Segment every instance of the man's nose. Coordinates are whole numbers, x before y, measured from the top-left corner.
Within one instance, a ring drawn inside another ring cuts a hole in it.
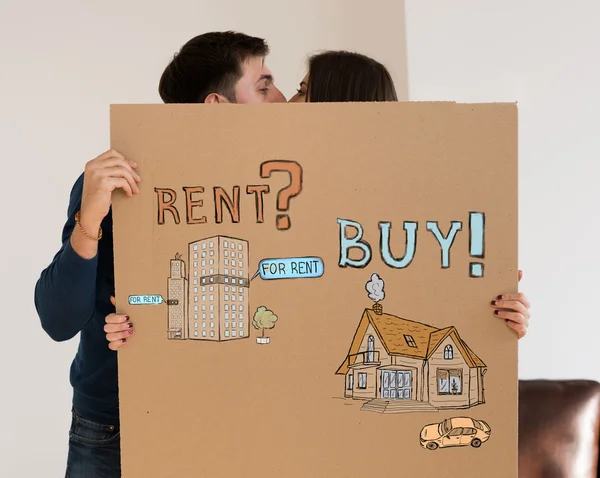
[[[275,103],[280,102],[285,102],[287,101],[285,97],[281,91],[279,89],[275,88],[274,89],[272,101],[273,102]]]

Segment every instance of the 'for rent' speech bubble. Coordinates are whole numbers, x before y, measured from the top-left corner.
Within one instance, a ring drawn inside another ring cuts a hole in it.
[[[128,300],[130,305],[157,305],[161,304],[165,301],[161,295],[131,295]]]
[[[322,259],[318,257],[296,257],[292,258],[263,259],[259,264],[258,270],[251,279],[253,279],[260,275],[263,280],[292,279],[299,278],[317,278],[322,276],[324,272],[324,264]]]

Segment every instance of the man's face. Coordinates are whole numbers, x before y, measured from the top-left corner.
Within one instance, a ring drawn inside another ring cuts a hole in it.
[[[248,103],[266,103],[285,102],[286,99],[279,89],[275,86],[273,76],[269,69],[266,66],[262,57],[252,57],[245,62],[242,66],[243,74],[235,86],[236,101],[241,104]]]

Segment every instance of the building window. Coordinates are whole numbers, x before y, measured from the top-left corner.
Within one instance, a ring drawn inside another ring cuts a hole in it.
[[[210,301],[214,301],[214,296],[212,293],[210,296]]]
[[[211,328],[214,328],[214,322],[211,322],[210,325]]]
[[[225,337],[229,337],[229,332],[227,329],[225,332],[224,330],[224,335]]]
[[[194,279],[194,285],[198,285],[198,279]]]
[[[203,286],[202,288],[202,292],[206,292],[206,286]]]
[[[203,243],[202,245],[202,249],[206,249],[206,243]]]
[[[227,304],[224,305],[224,310],[227,310],[225,311],[229,310],[229,305]]]
[[[206,279],[204,277],[202,280],[203,285],[204,284],[206,283]]]
[[[202,252],[201,257],[204,258],[206,257],[206,252]]]
[[[445,347],[444,352],[444,359],[447,360],[452,360],[453,358],[453,349],[452,345],[449,344]]]
[[[234,267],[236,266],[236,261],[234,260],[231,261],[231,266]]]
[[[243,297],[241,294],[238,298],[239,301],[243,301]],[[241,309],[241,308],[244,306],[240,306],[240,311]]]
[[[206,295],[202,295],[202,301],[205,302],[206,300]]]
[[[243,322],[239,322],[239,328],[242,328],[243,330],[244,324]]]
[[[206,328],[206,322],[203,322],[202,325],[203,328]]]
[[[194,259],[198,259],[198,253],[196,253],[198,252],[194,253],[193,257]]]
[[[196,321],[194,324],[195,329],[196,328],[198,328],[198,324]]]
[[[214,256],[214,250],[211,250],[210,252],[210,256]]]
[[[212,259],[210,259],[209,264],[209,265],[213,266],[211,265],[214,265],[214,260]]]
[[[438,395],[462,395],[462,370],[458,369],[437,369]]]
[[[214,243],[211,241],[209,245],[210,248],[213,248],[214,247]]]
[[[231,243],[231,249],[234,249],[235,248],[235,244],[233,243]]]
[[[206,311],[207,309],[206,310],[206,305],[202,305],[202,311]]]
[[[243,270],[241,269],[237,272],[239,272],[239,276],[243,276]]]
[[[203,313],[202,316],[203,319],[206,319],[206,315],[207,317],[206,313]]]
[[[225,283],[229,283],[229,279],[226,277],[225,276],[224,281]]]
[[[205,337],[206,337],[206,331],[202,331],[202,336]]]
[[[232,292],[236,292],[236,287],[234,286],[231,287]]]
[[[214,286],[210,286],[209,290],[211,291],[209,292],[213,292],[214,290]]]
[[[202,269],[202,274],[203,276],[206,275],[206,270],[204,269]]]
[[[225,314],[225,319],[229,319],[229,314],[227,311]]]
[[[214,269],[212,268],[211,267],[210,272],[211,275],[214,274]]]
[[[234,311],[236,310],[236,305],[234,304],[231,305],[231,310]]]
[[[242,253],[239,253],[238,256],[239,259],[243,259],[243,257]]]
[[[197,251],[198,249],[198,245],[197,244],[193,246],[194,251]]]
[[[224,295],[224,300],[227,301],[229,300],[229,295],[227,294]]]
[[[198,336],[198,331],[194,331],[194,336],[198,337],[196,336]]]
[[[238,246],[238,250],[241,251],[242,250],[242,246],[240,243]]]
[[[214,319],[214,313],[211,313],[210,316],[211,319]]]
[[[228,268],[224,268],[224,274],[227,274],[225,275],[229,274],[229,270]]]
[[[235,319],[236,318],[236,314],[234,313],[232,313],[231,316],[232,319]]]
[[[236,332],[234,329],[232,332],[232,336],[235,337],[236,337]]]
[[[229,263],[228,259],[224,259],[224,263],[225,265],[229,265]]]
[[[244,336],[244,334],[243,330],[240,330],[239,332],[239,336],[242,337]]]
[[[196,304],[194,307],[194,311],[198,311],[198,307]]]
[[[228,246],[228,241],[224,241],[224,247],[227,248]]]
[[[194,319],[197,320],[198,319],[198,315],[196,312],[194,315]]]
[[[212,276],[210,279],[211,284],[212,283],[214,282],[214,278]]]
[[[227,257],[228,257],[228,252],[226,249],[224,252],[224,256]]]
[[[229,326],[229,322],[225,322],[225,328],[228,328]]]
[[[236,300],[236,296],[234,295],[232,295],[231,298],[232,301],[235,301]]]
[[[239,311],[243,311],[244,310],[244,306],[243,305],[239,305]],[[242,300],[241,298],[240,300]]]
[[[232,278],[231,281],[232,284],[235,284],[236,283],[236,279],[234,278]],[[227,277],[226,280],[227,282]]]
[[[194,277],[197,277],[198,276],[198,272],[196,269],[194,272]]]
[[[367,374],[365,373],[359,373],[358,382],[358,388],[361,389],[366,389],[367,387]]]
[[[194,302],[198,302],[198,296],[194,296]]]
[[[214,337],[215,335],[214,331],[211,331],[210,334],[211,337]]]
[[[206,261],[204,258],[201,262],[202,267],[206,266]]]
[[[353,390],[354,386],[354,375],[353,373],[349,373],[347,377],[348,377],[347,384],[347,390]]]
[[[214,304],[211,304],[210,307],[210,311],[214,311],[215,309],[214,308]]]
[[[195,261],[194,260],[193,265],[194,267],[198,267],[198,263]]]
[[[194,287],[194,293],[197,294],[198,292],[198,287]]]
[[[411,335],[406,335],[405,333],[404,337],[406,341],[406,342],[410,347],[417,348],[417,347],[416,343],[414,339]]]

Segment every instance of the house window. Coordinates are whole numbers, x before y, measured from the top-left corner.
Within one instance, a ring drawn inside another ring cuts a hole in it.
[[[358,388],[361,389],[366,389],[367,387],[367,374],[365,373],[359,373],[358,376]]]
[[[347,390],[353,390],[354,386],[354,375],[353,373],[349,373],[348,375],[347,386]]]
[[[462,395],[462,370],[458,369],[437,369],[438,395]]]
[[[444,350],[444,359],[447,360],[452,360],[453,358],[453,349],[452,345],[447,344]]]
[[[405,333],[404,337],[406,341],[406,342],[410,347],[417,348],[417,347],[416,343],[414,339],[411,335],[406,335]]]

